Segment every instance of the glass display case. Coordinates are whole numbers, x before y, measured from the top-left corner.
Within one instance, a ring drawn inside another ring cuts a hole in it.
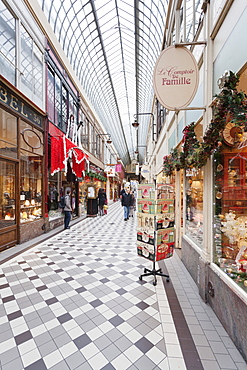
[[[0,160],[0,192],[1,196],[0,203],[0,228],[7,227],[16,224],[16,210],[15,189],[15,184],[16,180],[15,171],[15,164],[4,160]]]
[[[188,169],[186,172],[186,182],[185,186],[186,196],[186,216],[185,231],[186,235],[190,237],[201,249],[203,241],[203,172],[200,168],[199,170],[193,169]]]
[[[21,186],[20,195],[20,222],[23,223],[29,221],[33,221],[42,217],[42,157],[34,154],[30,155],[30,153],[21,150],[21,166],[20,188]]]
[[[247,292],[247,152],[243,151],[240,153],[237,149],[233,149],[231,153],[227,152],[223,152],[215,158],[214,174],[215,184],[214,239],[214,262],[229,276],[240,286]]]

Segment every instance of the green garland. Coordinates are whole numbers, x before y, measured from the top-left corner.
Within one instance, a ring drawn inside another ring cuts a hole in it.
[[[183,147],[181,152],[177,149],[173,149],[170,155],[164,156],[164,164],[163,169],[166,176],[170,176],[175,170],[190,168],[196,168],[198,169],[204,166],[213,152],[219,150],[222,144],[222,132],[224,129],[227,122],[227,117],[230,117],[231,122],[240,127],[245,131],[247,127],[247,95],[243,92],[238,92],[236,87],[239,82],[239,76],[230,71],[229,77],[227,78],[221,91],[216,97],[212,119],[203,137],[203,141],[201,142],[196,138],[195,129],[195,123],[193,122],[184,128],[183,133]]]
[[[85,171],[85,176],[86,176],[90,177],[95,178],[103,182],[106,182],[107,180],[107,178],[101,175],[94,172],[91,172]]]

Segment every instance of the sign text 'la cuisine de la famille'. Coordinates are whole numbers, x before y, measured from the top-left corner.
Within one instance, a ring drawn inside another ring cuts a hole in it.
[[[198,67],[195,59],[191,52],[187,48],[171,46],[162,51],[156,63],[153,76],[153,84],[156,95],[160,103],[166,108],[170,110],[175,110],[182,109],[188,106],[194,97],[198,87]]]

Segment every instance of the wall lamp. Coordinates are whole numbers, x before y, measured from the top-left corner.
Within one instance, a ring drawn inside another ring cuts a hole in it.
[[[137,116],[144,115],[151,115],[152,117],[152,124],[154,121],[154,117],[153,113],[138,113],[133,115],[134,118],[134,122],[132,124],[133,127],[137,129],[139,126],[139,122],[137,120]]]
[[[109,144],[111,144],[112,143],[111,136],[108,132],[107,134],[97,134],[97,136],[108,136],[107,140],[106,138],[106,143]]]

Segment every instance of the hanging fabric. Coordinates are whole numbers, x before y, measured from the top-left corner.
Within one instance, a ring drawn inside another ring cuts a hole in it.
[[[53,175],[57,172],[62,171],[60,170],[64,169],[64,146],[63,139],[64,138],[60,137],[51,136],[51,170],[50,168],[51,175]]]
[[[69,139],[65,135],[61,136],[51,136],[51,176],[57,172],[63,170],[67,173],[67,164],[70,159],[72,172],[79,178],[82,178],[82,173],[86,168],[89,156],[83,152],[83,150],[78,147]]]

